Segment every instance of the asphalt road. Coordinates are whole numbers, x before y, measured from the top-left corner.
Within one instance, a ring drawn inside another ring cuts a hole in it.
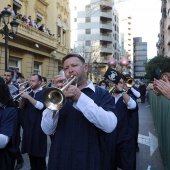
[[[138,138],[140,151],[137,154],[137,170],[164,170],[158,146],[157,136],[156,129],[155,129],[153,121],[152,116],[150,109],[149,103],[138,103],[139,105],[139,136]],[[30,169],[29,162],[27,154],[25,154],[23,155],[24,159],[24,165],[22,169],[23,170],[28,170]],[[48,137],[48,151],[50,147],[50,140]],[[48,155],[46,159],[47,161],[48,159]]]

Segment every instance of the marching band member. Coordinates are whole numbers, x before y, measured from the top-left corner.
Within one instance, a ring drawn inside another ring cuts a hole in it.
[[[7,69],[6,71],[5,69],[4,78],[5,82],[8,86],[10,91],[11,96],[13,97],[19,93],[18,85],[14,84],[13,84],[12,80],[13,80],[14,73],[13,70],[9,69]],[[16,157],[17,164],[15,168],[15,170],[17,170],[21,168],[22,168],[24,160],[21,154],[19,146],[20,144],[20,124],[18,120],[17,135],[18,142],[17,140],[18,147]],[[19,109],[16,108],[18,108],[18,104],[19,103],[15,102],[15,108],[17,109],[18,119],[20,119]]]
[[[106,170],[113,170],[114,161],[112,156],[113,146],[113,142],[115,138],[113,131],[117,124],[117,119],[115,115],[116,110],[113,99],[107,91],[97,86],[94,86],[92,82],[87,81],[87,76],[88,66],[85,62],[84,58],[78,54],[67,54],[63,59],[63,67],[65,76],[59,75],[55,77],[55,83],[56,87],[63,87],[63,80],[70,78],[72,75],[78,77],[77,86],[73,85],[69,85],[67,89],[63,92],[66,98],[72,98],[72,101],[68,100],[66,102],[60,110],[54,111],[48,109],[44,110],[42,119],[41,126],[44,132],[49,135],[54,134],[49,155],[48,170],[55,170],[53,169],[62,170]]]
[[[14,170],[16,152],[17,148],[16,144],[16,140],[17,122],[17,114],[12,98],[11,98],[8,86],[4,82],[2,78],[0,78],[0,170]]]
[[[141,95],[140,96],[139,87],[138,89],[135,85],[131,84],[133,85],[130,87],[128,87],[125,83],[125,89],[127,92],[127,94],[131,95],[136,102],[137,107],[135,109],[131,110],[129,114],[130,114],[130,122],[132,135],[134,136],[136,143],[135,141],[136,146],[135,149],[136,147],[136,152],[139,152],[138,140],[139,124],[139,115],[138,111],[139,109],[137,101],[138,97],[139,99]]]
[[[17,85],[13,84],[12,80],[13,80],[14,73],[13,70],[9,69],[7,69],[6,71],[5,69],[4,77],[3,77],[5,81],[5,82],[8,86],[10,91],[11,96],[13,96],[19,93],[19,90]]]
[[[46,164],[45,159],[47,151],[47,137],[43,132],[40,125],[41,123],[42,113],[44,108],[44,104],[42,102],[42,97],[43,91],[41,86],[42,80],[41,76],[37,74],[33,74],[31,77],[30,81],[30,85],[32,90],[32,92],[28,94],[28,92],[23,92],[21,95],[22,98],[19,103],[19,107],[24,110],[24,123],[23,130],[22,145],[21,149],[22,153],[28,153],[30,162],[30,165],[31,169],[36,170],[46,170]]]
[[[131,130],[129,122],[129,111],[135,109],[136,107],[136,103],[134,99],[128,95],[126,91],[124,91],[125,85],[125,76],[122,74],[111,68],[110,69],[109,67],[104,76],[105,78],[110,80],[110,81],[114,82],[115,86],[115,90],[111,92],[115,101],[116,107],[118,113],[117,116],[118,120],[117,131],[116,153],[116,165],[114,169],[117,170],[117,166],[118,167],[124,170],[135,170],[136,168],[136,160],[135,141],[133,137],[132,138]]]

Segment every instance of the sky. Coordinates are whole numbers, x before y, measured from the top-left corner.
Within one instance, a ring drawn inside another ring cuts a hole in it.
[[[142,37],[142,41],[148,43],[148,59],[150,59],[156,56],[157,54],[156,44],[158,41],[158,35],[160,31],[160,27],[161,11],[161,0],[126,0],[122,3],[119,3],[119,6],[121,6],[125,7],[125,12],[127,12],[132,16],[133,24],[132,29],[133,27],[133,37]]]

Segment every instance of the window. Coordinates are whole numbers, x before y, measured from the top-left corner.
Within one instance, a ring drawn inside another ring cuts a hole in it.
[[[85,23],[90,22],[91,22],[91,18],[89,17],[84,18],[87,19],[85,21],[87,22]]]
[[[13,11],[15,12],[15,16],[17,13],[20,13],[20,10],[22,6],[22,2],[19,0],[14,0],[13,3]]]
[[[63,29],[63,45],[66,45],[66,30]]]
[[[88,40],[86,41],[85,42],[86,47],[87,46],[91,46],[91,42],[92,41]]]
[[[43,16],[39,13],[37,11],[37,23],[40,23],[42,20]]]
[[[66,23],[64,21],[63,26],[63,32],[62,39],[62,43],[65,47],[66,43],[66,32],[67,26],[66,28]]]
[[[60,18],[58,18],[57,23],[58,24],[57,29],[57,40],[60,45],[61,41],[61,22]]]
[[[34,74],[38,74],[41,75],[41,63],[37,62],[34,62]]]
[[[91,34],[91,29],[86,29],[85,32],[87,34]]]
[[[21,69],[21,60],[19,59],[10,57],[9,60],[9,68],[19,68],[20,71]]]

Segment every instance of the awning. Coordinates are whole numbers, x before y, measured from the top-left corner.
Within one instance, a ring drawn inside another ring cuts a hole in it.
[[[42,20],[43,16],[39,13],[37,11],[37,19]]]
[[[20,8],[22,7],[22,2],[19,0],[14,0],[13,3],[15,5]]]

